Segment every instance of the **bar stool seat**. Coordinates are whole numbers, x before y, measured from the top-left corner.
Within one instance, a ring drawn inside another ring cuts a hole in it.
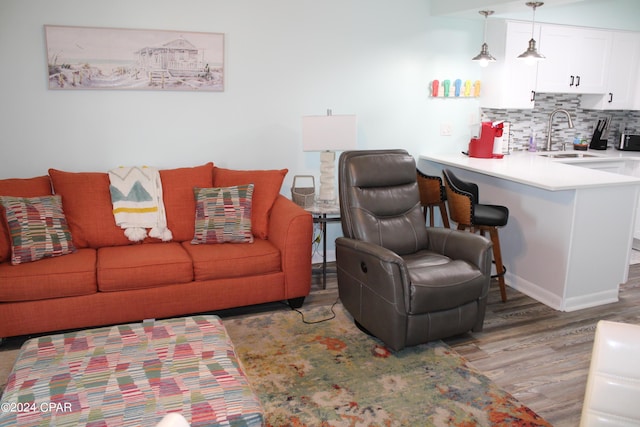
[[[507,207],[499,205],[480,204],[477,184],[461,180],[450,169],[444,169],[443,173],[450,215],[452,220],[457,223],[458,230],[468,230],[472,232],[479,232],[482,236],[488,231],[493,245],[493,253],[502,301],[507,302],[506,287],[504,276],[506,269],[503,265],[498,231],[498,227],[504,226],[508,223],[509,211]]]
[[[427,220],[427,213],[429,213],[429,223],[431,227],[434,227],[434,208],[438,207],[441,215],[443,226],[450,229],[450,226],[446,204],[446,192],[441,177],[428,175],[423,173],[419,170],[417,170],[417,181],[420,194],[420,199],[425,221]]]
[[[509,211],[505,206],[495,205],[476,204],[475,206],[473,218],[473,224],[496,227],[505,226],[508,221]]]

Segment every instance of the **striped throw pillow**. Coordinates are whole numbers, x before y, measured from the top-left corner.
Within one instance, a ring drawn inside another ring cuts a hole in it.
[[[45,258],[58,256],[73,253],[75,249],[66,219],[62,208],[61,197],[56,195],[29,198],[0,196],[0,204],[4,207],[5,217],[9,232],[12,252],[11,261],[13,265],[39,260]]]
[[[194,194],[196,203],[194,239],[190,243],[195,244],[223,243],[227,242],[236,243],[253,243],[253,237],[251,229],[251,219],[253,184],[228,187],[212,188],[194,188]]]

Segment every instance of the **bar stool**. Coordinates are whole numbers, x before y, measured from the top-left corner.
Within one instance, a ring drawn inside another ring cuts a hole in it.
[[[424,174],[419,170],[417,170],[417,181],[420,193],[420,199],[426,223],[427,216],[427,212],[429,212],[429,223],[432,228],[434,225],[434,208],[438,206],[444,227],[450,228],[450,226],[446,204],[446,193],[441,178],[437,176],[432,176]]]
[[[472,232],[479,232],[483,237],[488,230],[493,246],[493,253],[502,301],[506,302],[507,298],[504,277],[506,270],[503,264],[497,227],[507,225],[510,210],[506,206],[479,204],[478,187],[475,183],[464,181],[455,176],[450,169],[443,169],[447,199],[451,219],[458,224],[457,229],[462,230],[468,229]]]

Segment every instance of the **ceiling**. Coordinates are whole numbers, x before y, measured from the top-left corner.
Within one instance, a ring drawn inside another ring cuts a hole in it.
[[[640,31],[640,20],[636,17],[640,16],[640,1],[636,0],[544,0],[544,5],[536,9],[536,21],[543,22],[611,28]],[[431,16],[436,16],[467,19],[485,19],[478,12],[482,10],[491,10],[495,13],[490,18],[514,19],[519,20],[532,20],[532,8],[526,6],[527,0],[430,0],[430,8]]]
[[[526,4],[526,0],[481,0],[431,0],[431,14],[435,16],[440,15],[446,15],[458,17],[469,17],[478,13],[479,10],[493,10],[498,15],[509,13],[517,13],[523,11],[532,11]],[[596,3],[611,2],[611,0],[547,0],[543,2],[546,10],[560,6],[572,5],[577,6],[583,5],[589,3]]]

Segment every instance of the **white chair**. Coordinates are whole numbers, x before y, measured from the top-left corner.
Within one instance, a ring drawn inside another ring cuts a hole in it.
[[[607,321],[600,321],[597,325],[580,424],[581,427],[606,426],[640,426],[640,325],[636,325]]]

